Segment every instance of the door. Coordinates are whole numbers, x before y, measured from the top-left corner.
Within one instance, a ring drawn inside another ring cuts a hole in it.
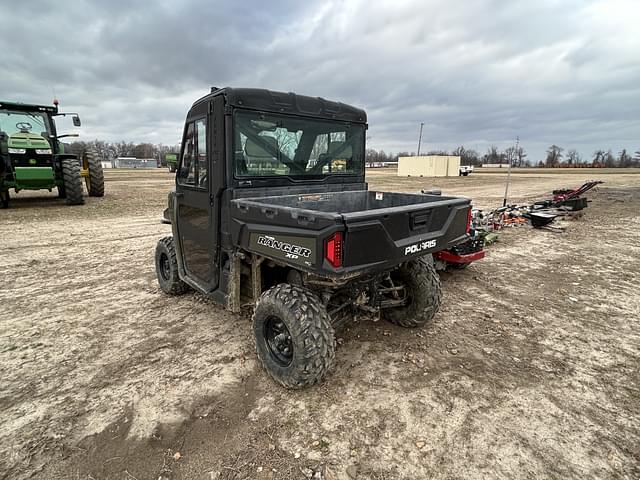
[[[208,157],[208,137],[207,118],[205,114],[202,118],[189,119],[185,131],[183,142],[183,152],[176,180],[177,214],[177,225],[182,261],[189,283],[195,283],[201,291],[210,292],[217,288],[218,278],[215,258],[216,246],[216,231],[213,224],[211,185]]]

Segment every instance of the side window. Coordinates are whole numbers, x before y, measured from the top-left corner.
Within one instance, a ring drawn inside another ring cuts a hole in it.
[[[189,122],[185,139],[184,151],[181,162],[180,168],[178,172],[178,183],[185,185],[195,185],[196,175],[195,169],[196,165],[195,157],[196,143],[194,124]]]
[[[195,127],[196,125],[197,149],[197,179],[198,177],[197,186],[207,189],[207,182],[208,178],[207,173],[207,150],[206,123],[205,119],[196,120]]]

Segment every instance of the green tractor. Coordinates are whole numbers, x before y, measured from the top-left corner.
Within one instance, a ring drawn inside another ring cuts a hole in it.
[[[174,153],[168,152],[170,153],[165,153],[165,161],[169,170],[169,172],[175,172],[177,168],[178,162],[178,158],[179,154],[178,153]]]
[[[77,136],[77,134],[58,135],[53,117],[71,115],[74,126],[79,127],[81,123],[77,114],[59,113],[57,102],[53,106],[31,105],[22,103],[0,102],[0,206],[6,209],[9,205],[9,190],[13,188],[16,193],[22,190],[36,190],[57,188],[59,197],[65,198],[69,205],[84,204],[82,183],[84,179],[89,196],[103,197],[104,193],[104,178],[100,159],[91,151],[86,151],[79,155],[65,153],[65,147],[60,138]]]

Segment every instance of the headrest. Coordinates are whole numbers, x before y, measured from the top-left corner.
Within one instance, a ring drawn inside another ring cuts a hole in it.
[[[278,148],[277,141],[275,137],[267,136],[261,136],[262,143],[257,142],[250,138],[247,138],[244,149],[245,153],[248,157],[269,158],[273,158],[276,156],[269,151],[264,148],[264,143],[271,145],[273,147],[273,151],[277,152]]]
[[[346,142],[331,142],[330,149],[328,153],[338,159],[346,159],[352,157],[352,148],[351,144],[344,146]]]

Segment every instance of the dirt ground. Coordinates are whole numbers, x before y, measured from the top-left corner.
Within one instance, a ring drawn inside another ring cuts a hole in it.
[[[564,223],[565,233],[518,228],[505,231],[484,260],[463,271],[443,274],[444,304],[431,327],[415,332],[362,316],[339,334],[335,368],[322,385],[298,392],[284,390],[268,378],[256,360],[248,313],[234,316],[198,293],[171,298],[158,290],[152,257],[157,240],[171,230],[158,222],[173,178],[164,171],[107,171],[107,195],[79,207],[67,207],[52,193],[19,194],[10,210],[0,211],[3,258],[0,270],[0,479],[134,480],[316,478],[337,479],[640,478],[640,176],[637,171],[526,172],[513,174],[512,199],[519,202],[543,198],[554,188],[574,186],[594,177],[605,181],[582,218]],[[499,206],[504,190],[504,172],[476,173],[468,177],[442,179],[398,178],[385,169],[368,172],[372,189],[415,191],[435,186],[447,193],[470,196],[481,207]]]

